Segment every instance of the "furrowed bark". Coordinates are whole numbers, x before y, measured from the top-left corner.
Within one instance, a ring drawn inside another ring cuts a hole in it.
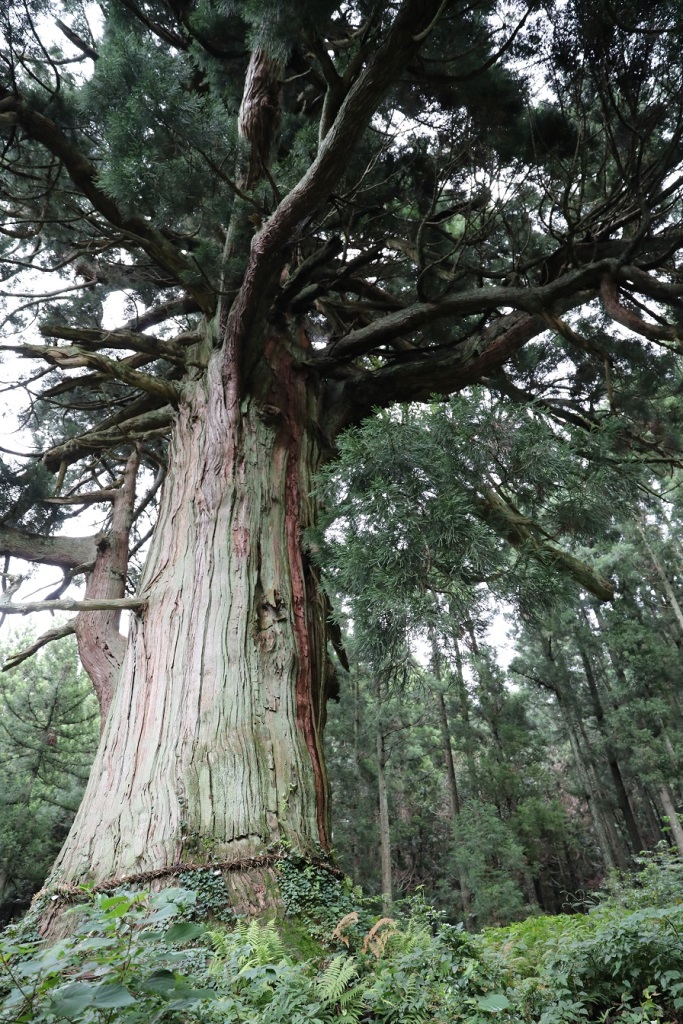
[[[140,461],[138,451],[134,450],[126,463],[121,484],[113,500],[111,525],[106,537],[101,538],[97,547],[97,556],[93,569],[87,576],[85,600],[124,599],[128,560],[129,535],[133,519],[136,475]],[[92,682],[99,701],[101,722],[104,729],[125,652],[126,640],[119,630],[121,610],[115,609],[93,611],[80,611],[74,622],[80,658]]]
[[[318,401],[315,384],[294,371],[276,338],[266,345],[268,366],[250,393],[239,401],[223,377],[222,352],[216,351],[204,376],[187,387],[179,409],[157,526],[140,587],[148,602],[140,617],[133,620],[121,674],[100,748],[80,811],[53,872],[53,882],[76,884],[86,879],[105,886],[117,878],[172,875],[179,864],[195,863],[203,849],[217,862],[235,864],[264,856],[270,844],[284,839],[308,856],[328,847],[327,783],[320,742],[327,671],[325,618],[306,609],[325,606],[314,573],[307,564],[302,533],[314,521],[310,479],[320,460],[315,425]],[[259,905],[247,869],[229,874],[244,910]]]

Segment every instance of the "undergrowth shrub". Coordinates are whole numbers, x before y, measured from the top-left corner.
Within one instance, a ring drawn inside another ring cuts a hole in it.
[[[313,895],[318,882],[311,872],[291,886],[316,932],[308,945],[292,942],[287,920],[216,923],[211,929],[197,922],[196,894],[185,890],[94,896],[76,910],[73,935],[49,946],[22,939],[18,930],[8,929],[0,942],[1,1024],[139,1024],[416,1024],[568,1024],[572,1022],[628,1024],[683,1023],[683,893],[681,861],[666,850],[642,863],[636,876],[616,878],[589,913],[541,917],[472,935],[447,922],[418,895],[397,908],[396,916],[372,917],[368,902],[348,911],[331,927],[332,919],[356,894],[348,887],[329,888],[318,915]]]
[[[533,917],[505,928],[489,929],[480,936],[482,953],[497,960],[504,969],[507,988],[523,1019],[553,1024],[575,1021],[668,1022],[683,1020],[683,865],[677,854],[662,847],[641,859],[637,873],[612,876],[605,892],[591,902],[590,913],[549,917]]]
[[[0,946],[0,976],[4,997],[0,1010],[0,1021],[14,1023],[76,1021],[96,1024],[151,1022],[165,1020],[189,1020],[185,1012],[215,997],[214,990],[197,988],[187,969],[198,953],[182,948],[204,932],[201,925],[180,919],[189,912],[195,898],[193,892],[171,888],[158,893],[123,893],[111,896],[97,895],[71,911],[78,916],[73,935],[51,944],[21,940],[21,929],[8,929]],[[180,964],[187,970],[181,974]]]

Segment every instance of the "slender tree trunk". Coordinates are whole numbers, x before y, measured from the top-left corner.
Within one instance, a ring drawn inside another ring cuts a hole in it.
[[[645,825],[645,831],[644,838],[646,842],[646,848],[651,848],[658,842],[661,837],[661,823],[659,809],[654,796],[648,784],[637,783],[636,787],[639,799],[639,807],[641,811],[641,817],[644,821]]]
[[[642,850],[644,845],[637,825],[616,753],[610,739],[602,703],[590,662],[589,658],[585,651],[580,646],[579,650],[588,684],[595,717],[600,732],[603,738],[604,747],[619,807],[623,816],[633,853],[637,855]]]
[[[453,821],[460,812],[460,803],[451,744],[448,717],[443,693],[439,691],[437,695],[442,743],[446,773],[449,811],[449,816]]]
[[[605,825],[603,821],[599,804],[585,768],[582,763],[576,739],[573,732],[569,732],[570,742],[574,756],[575,762],[584,793],[590,812],[601,853],[607,868],[611,869],[617,866],[617,860]],[[626,867],[625,860],[622,867]]]
[[[381,876],[382,893],[386,908],[391,904],[393,883],[392,875],[390,823],[388,797],[388,791],[385,772],[387,757],[386,758],[385,738],[380,721],[378,725],[376,740],[379,825]]]
[[[604,819],[598,787],[590,767],[585,761],[582,750],[567,708],[558,695],[558,702],[565,721],[565,725],[576,767],[578,777],[588,805],[598,842],[605,864],[608,869],[619,867],[625,870],[627,865],[621,853],[621,844],[613,842],[607,823]]]
[[[669,826],[673,840],[680,856],[683,857],[683,828],[678,814],[676,810],[673,798],[670,789],[663,782],[659,787],[659,796],[664,813],[668,819]]]
[[[431,637],[432,656],[432,669],[437,685],[437,700],[443,753],[445,765],[450,820],[454,820],[460,812],[460,804],[452,750],[447,710],[442,689],[442,656],[435,635]]]
[[[607,640],[607,633],[604,618],[598,608],[594,608],[594,613],[602,634],[603,641],[616,677],[625,692],[627,692],[628,682],[625,672],[617,656]],[[660,719],[658,717],[651,728],[654,737],[661,740],[671,762],[671,767],[674,772],[677,771],[679,759],[669,736]],[[660,834],[660,828],[653,800],[649,793],[644,792],[644,805],[650,827],[656,837]],[[647,698],[654,697],[651,688],[640,680],[639,688]],[[676,802],[670,789],[669,797]]]
[[[460,717],[466,733],[465,752],[465,759],[467,766],[467,773],[469,777],[468,790],[474,792],[476,785],[476,767],[474,753],[476,748],[472,731],[470,716],[469,696],[466,685],[461,651],[459,646],[456,641],[453,642],[455,657],[455,671]]]
[[[355,821],[360,821],[360,803],[362,788],[362,782],[360,752],[361,718],[359,680],[358,666],[356,664],[353,679],[353,698],[354,702],[353,723],[353,768],[354,792],[351,806]],[[351,842],[351,850],[352,860],[355,877],[359,878],[361,873],[360,838],[359,830],[354,827]]]
[[[443,693],[440,689],[437,696],[443,750],[447,776],[447,788],[449,800],[449,816],[452,823],[461,812],[461,803],[454,763],[448,714]],[[455,643],[456,659],[456,678],[461,704],[461,717],[464,725],[469,726],[469,716],[461,657],[457,643]],[[468,928],[471,902],[471,896],[464,872],[459,875],[460,896],[462,904],[464,925]],[[433,646],[433,658],[435,675],[439,684],[441,683],[441,668],[438,648],[434,641]],[[474,775],[470,769],[470,776],[473,781]],[[467,756],[471,757],[471,749]]]
[[[584,882],[580,879],[585,877],[583,871],[581,878],[577,872],[575,858],[566,839],[563,839],[562,846],[562,854],[558,858],[560,863],[562,886],[564,890],[570,893],[576,893],[579,889],[584,887]],[[553,886],[553,891],[555,903],[555,913],[561,912],[559,901],[557,897],[557,887]],[[569,884],[567,885],[563,880],[568,877]]]
[[[617,815],[611,799],[605,794],[603,785],[597,771],[595,757],[589,740],[582,722],[577,722],[577,735],[584,750],[588,752],[584,759],[585,764],[592,790],[595,795],[616,861],[616,866],[621,870],[627,870],[629,865],[630,850],[618,826]]]
[[[664,567],[655,552],[649,541],[645,528],[638,526],[638,530],[645,548],[651,559],[656,572],[661,582],[670,605],[674,613],[681,634],[683,634],[683,611],[679,603],[675,592],[668,575]]]
[[[172,875],[179,865],[207,861],[243,866],[224,875],[235,881],[237,903],[256,910],[266,898],[257,865],[268,860],[268,846],[283,839],[305,854],[328,848],[328,796],[321,744],[327,672],[324,604],[315,572],[306,557],[301,533],[314,522],[310,478],[318,466],[317,396],[312,385],[282,357],[264,374],[260,395],[238,398],[221,371],[220,353],[214,353],[202,375],[186,389],[178,413],[158,521],[139,589],[148,602],[131,626],[120,678],[81,808],[51,876],[59,883],[113,885],[121,878]]]

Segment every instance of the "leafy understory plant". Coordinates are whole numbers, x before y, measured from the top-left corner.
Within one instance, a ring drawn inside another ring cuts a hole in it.
[[[179,889],[166,889],[154,895],[148,892],[90,896],[90,901],[67,912],[78,916],[73,935],[49,945],[23,941],[18,928],[13,936],[9,928],[0,950],[0,974],[5,996],[0,1011],[0,1021],[18,1024],[64,1020],[111,1024],[119,1021],[134,1024],[139,1021],[157,1022],[177,1012],[191,1010],[201,1002],[216,998],[212,989],[195,987],[179,969],[192,956],[183,949],[205,931],[199,924],[182,920],[194,901],[194,893]]]
[[[448,923],[419,896],[392,919],[382,918],[368,926],[364,910],[345,913],[325,945],[300,946],[288,940],[288,919],[243,921],[210,930],[193,920],[197,910],[195,893],[171,888],[156,894],[124,892],[109,896],[83,893],[87,902],[73,910],[73,934],[51,945],[24,939],[18,929],[8,929],[0,942],[0,1024],[310,1024],[647,1024],[681,1020],[683,1008],[683,903],[678,860],[668,855],[644,864],[639,874],[621,880],[597,902],[590,913],[541,917],[472,935]],[[668,902],[656,906],[655,899],[665,893]]]

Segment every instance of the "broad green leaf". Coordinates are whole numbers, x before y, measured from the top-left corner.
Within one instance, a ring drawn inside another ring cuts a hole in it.
[[[177,977],[172,971],[161,969],[156,971],[143,980],[140,987],[143,992],[147,992],[163,996],[175,991],[177,987]]]
[[[92,1004],[92,994],[93,986],[83,982],[75,982],[66,986],[59,991],[53,993],[50,998],[50,1007],[57,1016],[71,1018],[80,1014],[86,1008]]]
[[[112,1008],[118,1008],[131,1005],[135,1003],[136,999],[126,987],[119,983],[103,983],[100,985],[91,988],[92,996],[90,1005],[99,1009]]]
[[[500,993],[492,993],[478,998],[477,1003],[479,1009],[492,1012],[497,1012],[510,1008],[510,1002],[504,994]]]
[[[133,902],[131,899],[121,895],[115,895],[117,896],[108,897],[103,899],[100,904],[101,909],[105,911],[110,911],[114,909],[118,909],[125,908],[126,911],[132,906]]]
[[[182,942],[186,942],[196,938],[203,933],[205,929],[201,926],[195,923],[189,922],[184,922],[171,926],[165,934],[165,940],[169,943]]]

